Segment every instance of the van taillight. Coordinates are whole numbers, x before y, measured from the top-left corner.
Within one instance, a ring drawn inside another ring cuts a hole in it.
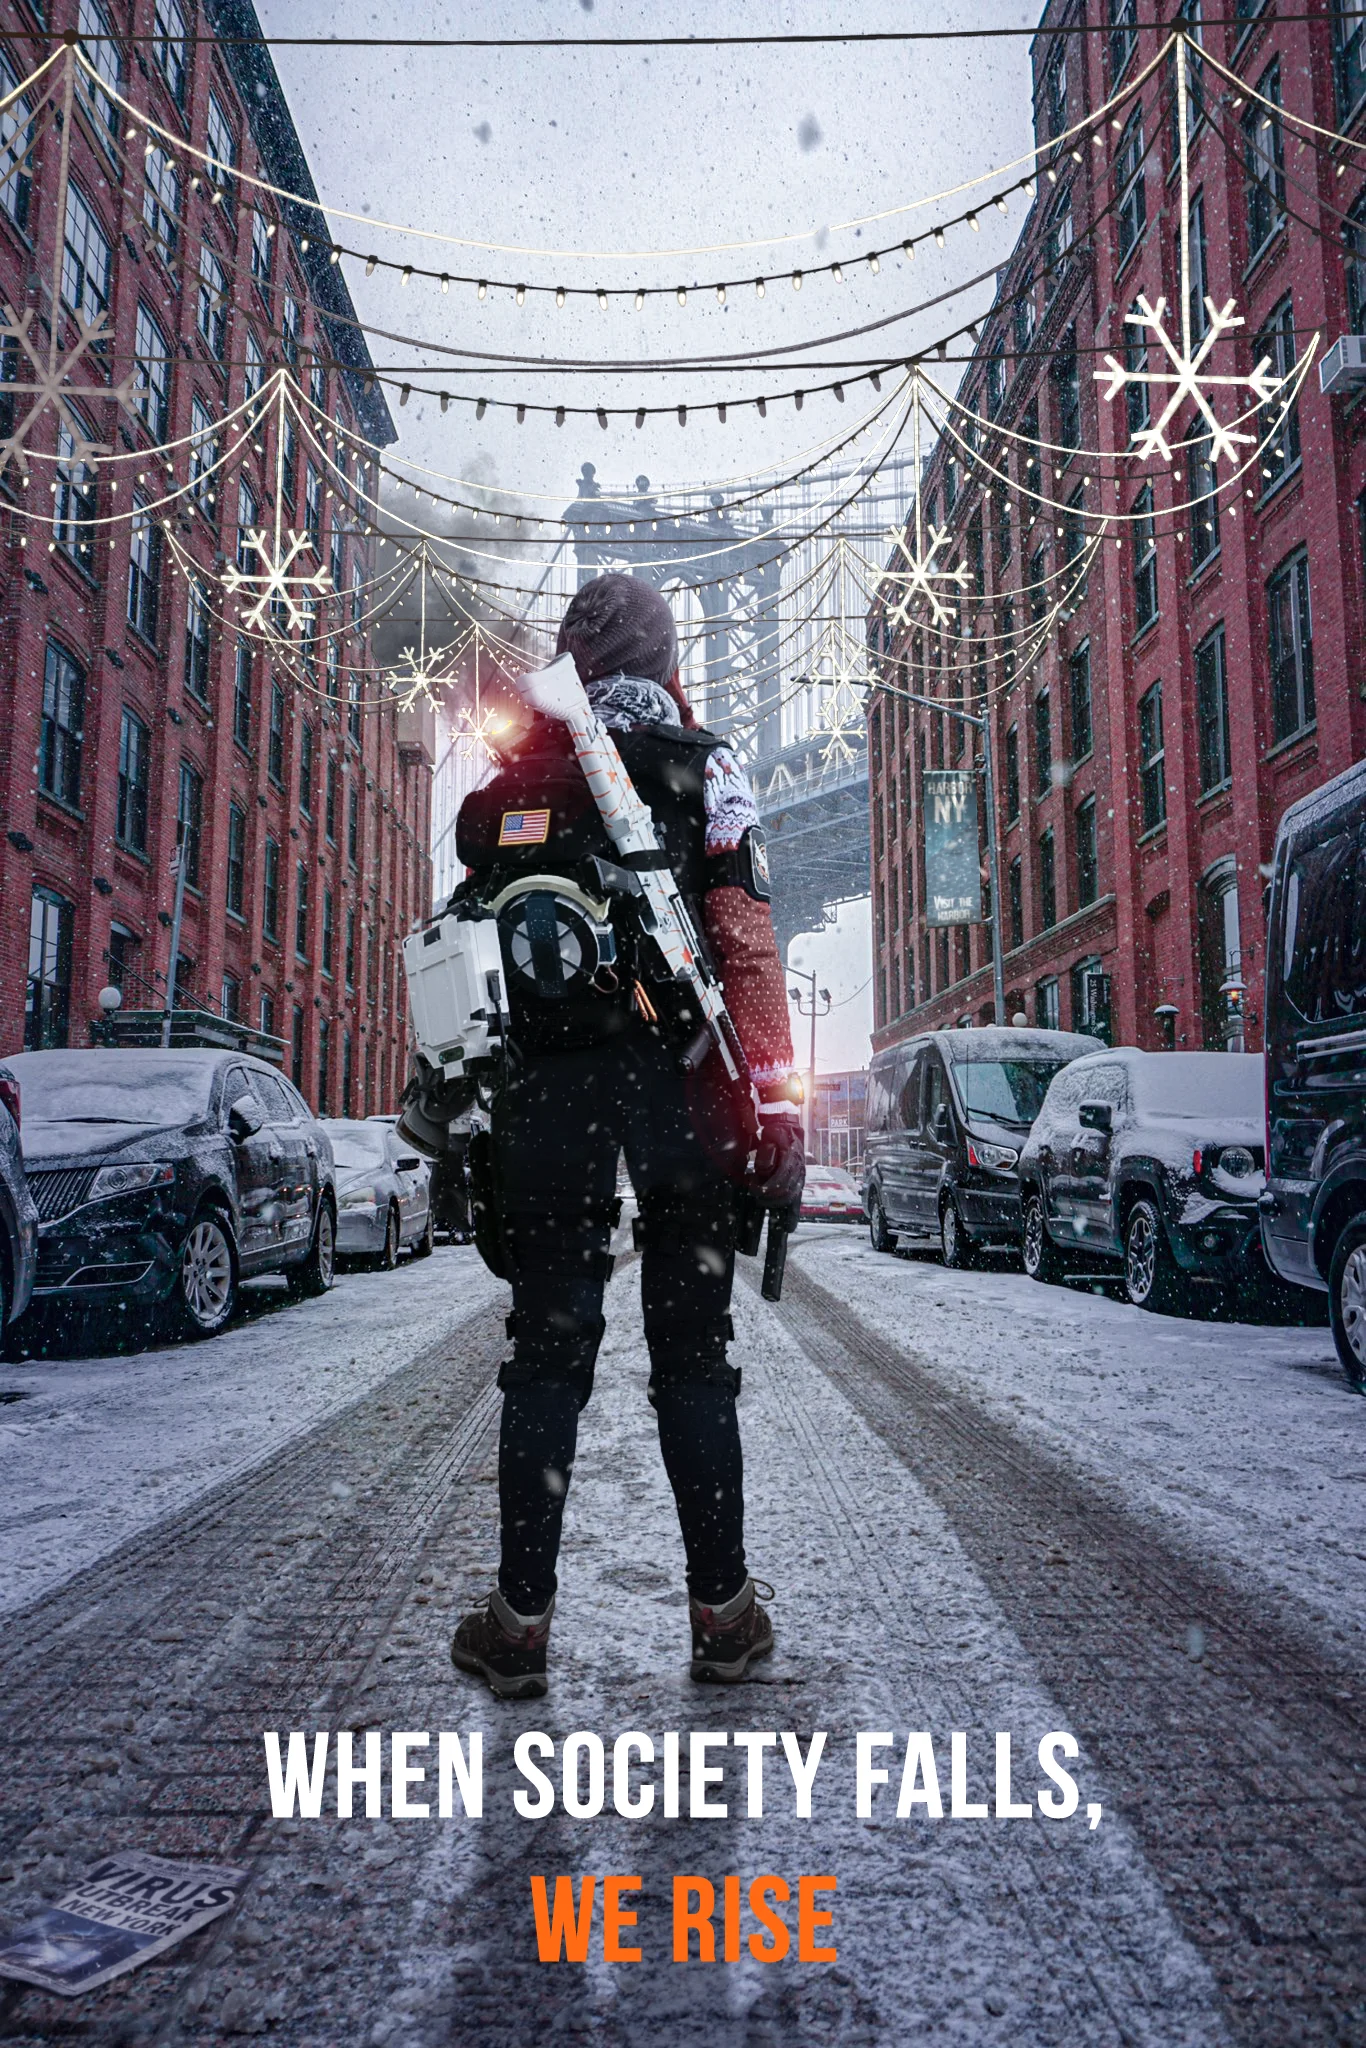
[[[19,1081],[7,1076],[0,1078],[0,1101],[8,1110],[14,1121],[17,1130],[21,1125],[21,1094]]]

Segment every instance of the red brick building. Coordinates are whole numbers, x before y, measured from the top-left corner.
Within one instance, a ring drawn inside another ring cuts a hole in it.
[[[974,453],[941,436],[921,483],[927,513],[953,527],[951,558],[974,572],[960,631],[935,637],[915,622],[894,628],[880,592],[868,628],[885,679],[963,703],[991,699],[1008,1012],[1145,1046],[1261,1046],[1265,866],[1286,805],[1362,756],[1366,408],[1362,392],[1323,397],[1316,363],[1283,420],[1272,405],[1258,423],[1268,448],[1234,491],[1211,494],[1205,448],[1178,448],[1175,467],[1127,456],[1130,432],[1145,424],[1141,397],[1108,400],[1093,375],[1106,351],[1136,368],[1143,340],[1124,320],[1140,293],[1179,308],[1177,142],[1173,68],[1164,62],[1117,120],[1062,147],[1055,139],[1142,70],[1178,21],[1259,94],[1327,129],[1366,139],[1366,39],[1361,18],[1325,5],[1283,22],[1269,5],[1157,7],[1139,14],[1133,0],[1049,0],[1032,50],[1041,177],[1033,205],[959,389],[988,423]],[[1292,123],[1247,100],[1197,58],[1191,73],[1190,232],[1193,331],[1202,333],[1203,297],[1235,302],[1246,323],[1209,366],[1246,375],[1264,354],[1282,371],[1317,333],[1321,355],[1341,334],[1366,330],[1366,163],[1359,149],[1302,147]],[[988,925],[932,930],[926,925],[920,796],[923,767],[966,758],[955,722],[876,693],[869,703],[877,1044],[994,1012]],[[1133,515],[1099,546],[1041,657],[1011,673],[990,636],[1024,626],[1032,588],[1062,570],[1102,510]],[[1009,473],[1009,491],[983,472],[982,462]],[[1188,437],[1190,407],[1170,431]]]
[[[185,839],[187,871],[176,1002],[241,1020],[282,1040],[284,1065],[319,1107],[360,1114],[392,1106],[405,1073],[407,1036],[398,946],[429,903],[430,734],[346,679],[370,660],[362,597],[372,547],[359,504],[327,489],[326,462],[305,444],[286,447],[282,523],[312,535],[300,569],[327,567],[344,601],[324,600],[307,662],[235,627],[220,577],[243,552],[242,527],[274,518],[276,420],[265,413],[244,455],[143,521],[114,516],[166,487],[165,462],[137,454],[177,442],[170,465],[182,484],[198,444],[216,450],[216,425],[287,361],[325,418],[358,485],[374,488],[374,452],[395,437],[320,215],[307,206],[279,206],[238,179],[241,171],[312,197],[309,170],[267,50],[225,40],[259,28],[246,0],[0,0],[2,90],[28,74],[67,29],[79,29],[99,70],[129,101],[222,167],[127,136],[130,118],[78,83],[69,124],[53,109],[17,107],[1,119],[0,294],[46,351],[54,322],[61,352],[77,340],[76,317],[108,319],[113,340],[87,353],[72,381],[95,392],[72,405],[109,456],[86,465],[50,406],[32,430],[29,482],[13,459],[0,477],[0,683],[8,713],[0,729],[0,1047],[87,1042],[102,985],[121,984],[129,1008],[162,1008],[169,974],[174,846]],[[12,384],[32,376],[11,336],[4,374]],[[0,437],[14,429],[17,394],[1,392]],[[133,375],[134,409],[101,394]],[[70,147],[64,231],[59,224],[63,146]]]

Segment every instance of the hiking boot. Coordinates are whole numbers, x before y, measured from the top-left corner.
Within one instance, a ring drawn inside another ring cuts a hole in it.
[[[548,1639],[555,1600],[538,1616],[519,1615],[496,1587],[482,1608],[474,1610],[459,1623],[451,1643],[451,1660],[457,1668],[483,1677],[497,1698],[521,1699],[544,1695],[548,1688],[546,1672]]]
[[[743,1679],[751,1662],[772,1653],[774,1638],[770,1616],[755,1596],[760,1583],[748,1578],[742,1590],[724,1604],[710,1607],[690,1597],[689,1603],[692,1638],[691,1677],[697,1682],[736,1683]],[[771,1600],[775,1595],[772,1586],[762,1585],[765,1597]]]

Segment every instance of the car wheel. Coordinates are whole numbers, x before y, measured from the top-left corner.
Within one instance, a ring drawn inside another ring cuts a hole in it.
[[[1177,1314],[1186,1310],[1188,1293],[1185,1278],[1175,1260],[1156,1204],[1145,1196],[1135,1202],[1125,1225],[1125,1286],[1128,1299],[1133,1305],[1160,1313]]]
[[[976,1249],[965,1229],[954,1197],[950,1195],[941,1203],[940,1220],[941,1253],[943,1265],[950,1270],[968,1270],[977,1264]]]
[[[869,1197],[868,1212],[870,1241],[875,1253],[891,1253],[896,1250],[897,1236],[889,1230],[881,1197],[874,1191]]]
[[[1366,1393],[1366,1217],[1358,1217],[1348,1224],[1339,1237],[1332,1256],[1329,1278],[1330,1317],[1335,1344],[1347,1379],[1356,1391]]]
[[[222,1214],[206,1210],[195,1218],[183,1244],[170,1301],[173,1322],[179,1333],[191,1337],[208,1337],[222,1330],[231,1319],[235,1307],[237,1283],[237,1257],[230,1227]]]
[[[428,1213],[422,1234],[412,1248],[413,1256],[418,1259],[430,1256],[434,1248],[434,1223],[430,1207]]]
[[[382,1271],[393,1271],[398,1262],[401,1238],[400,1218],[397,1209],[391,1205],[387,1216],[384,1242],[380,1252],[376,1254],[373,1262],[376,1269]]]
[[[1049,1236],[1041,1198],[1037,1192],[1028,1191],[1022,1199],[1021,1254],[1023,1270],[1029,1278],[1044,1284],[1056,1284],[1062,1279],[1065,1269],[1063,1257]]]
[[[322,1296],[334,1285],[336,1265],[335,1244],[335,1220],[329,1199],[323,1198],[320,1202],[309,1252],[303,1261],[287,1270],[286,1277],[290,1292],[297,1298]]]

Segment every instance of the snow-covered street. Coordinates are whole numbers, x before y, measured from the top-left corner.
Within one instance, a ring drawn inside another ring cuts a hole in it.
[[[298,2048],[591,2038],[632,2048],[679,2043],[1271,2044],[1359,2039],[1363,2018],[1360,1743],[1366,1410],[1341,1379],[1327,1331],[1177,1322],[1007,1272],[949,1273],[935,1262],[875,1256],[864,1234],[836,1224],[801,1230],[780,1309],[760,1301],[753,1267],[735,1289],[751,1569],[773,1582],[777,1653],[744,1687],[706,1692],[689,1683],[682,1549],[647,1404],[636,1263],[621,1259],[568,1506],[548,1700],[499,1707],[446,1659],[452,1619],[489,1586],[496,1553],[496,1372],[506,1297],[468,1250],[344,1280],[327,1300],[255,1315],[212,1344],[4,1368],[0,1463],[5,1770],[0,1915],[13,1923],[114,1845],[250,1864],[244,1906],[163,1958],[72,2006],[14,1986],[0,1992],[0,2040],[121,2042],[263,2036]],[[319,1819],[270,1819],[262,1730],[365,1728],[484,1732],[484,1818],[340,1820],[331,1776]],[[833,1875],[833,1962],[745,1960],[724,1971],[670,1962],[673,1877],[731,1874]],[[643,1965],[538,1961],[532,1875],[633,1873]],[[521,1731],[596,1731],[607,1745],[608,1797],[597,1818],[517,1816],[512,1744]],[[1015,1799],[1033,1801],[1041,1735],[1074,1734],[1077,1814],[952,1817],[952,1735],[965,1737],[965,1799],[993,1807],[997,1733],[1011,1731]],[[682,1818],[624,1819],[611,1802],[612,1743],[628,1730],[682,1733]],[[726,1818],[689,1818],[689,1732],[771,1731],[762,1818],[748,1814],[745,1760],[733,1743],[711,1749]],[[946,1817],[896,1813],[908,1734],[930,1733]],[[782,1733],[827,1737],[807,1818],[798,1818]],[[858,1732],[883,1738],[870,1813],[856,1812]]]

